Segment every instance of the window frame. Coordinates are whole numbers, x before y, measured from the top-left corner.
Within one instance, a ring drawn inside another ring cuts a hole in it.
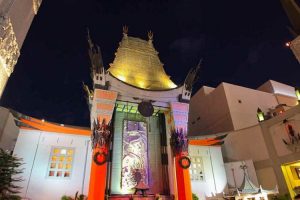
[[[201,156],[190,156],[191,158],[191,165],[189,170],[190,176],[191,181],[204,182],[205,182],[205,175],[203,161],[203,157]],[[200,164],[201,166],[201,168],[202,174],[199,173],[200,171],[198,167],[196,167]],[[198,159],[200,159],[200,161],[198,162],[194,162]],[[196,180],[196,176],[199,176],[198,180],[197,178]],[[194,175],[194,170],[196,170],[196,172]],[[195,168],[194,165],[195,164],[197,165]],[[201,179],[202,176],[202,181]]]
[[[46,174],[46,178],[49,179],[67,180],[72,178],[73,171],[74,165],[75,153],[75,149],[74,147],[56,146],[52,146],[50,151],[50,155],[48,161],[47,169]],[[61,150],[65,149],[68,153],[68,150],[72,150],[73,151],[72,155],[67,155],[67,153],[66,153],[64,161],[53,161],[51,157],[56,156],[60,157],[65,154],[61,154]],[[64,168],[60,169],[58,168],[58,164],[63,164],[64,166],[67,164],[71,164],[71,165],[70,169],[66,169]],[[55,154],[54,151],[55,149],[59,149],[60,151],[60,153],[59,154]],[[66,159],[67,157],[71,157],[72,159],[72,161],[71,162],[67,162]],[[69,172],[70,174],[70,175],[66,177],[64,176],[65,172]],[[54,163],[56,164],[55,168],[51,168],[51,164],[52,164]],[[51,171],[54,171],[54,176],[51,176],[49,175]],[[62,176],[57,176],[58,171],[59,172],[62,172]]]

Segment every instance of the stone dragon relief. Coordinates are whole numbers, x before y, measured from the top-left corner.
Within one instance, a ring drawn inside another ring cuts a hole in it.
[[[17,62],[20,52],[17,42],[16,38],[11,21],[7,16],[0,16],[0,61],[3,62],[4,66],[6,72],[8,77],[10,76],[14,69],[14,67]]]

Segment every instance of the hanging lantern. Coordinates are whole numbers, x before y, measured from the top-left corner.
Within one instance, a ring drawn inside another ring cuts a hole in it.
[[[295,88],[295,90],[296,96],[298,101],[300,101],[300,88]]]
[[[259,122],[264,121],[265,117],[264,119],[264,114],[260,108],[258,108],[257,111],[257,117]]]

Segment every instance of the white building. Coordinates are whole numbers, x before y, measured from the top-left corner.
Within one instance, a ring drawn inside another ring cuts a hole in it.
[[[276,107],[281,104],[286,104],[282,109],[286,110],[298,104],[294,87],[271,80],[269,80],[256,90],[235,85],[227,83],[221,83],[218,87],[214,88],[203,86],[193,97],[190,104],[191,106],[189,118],[189,131],[190,135],[209,134],[217,133],[227,131],[238,130],[258,124],[256,115],[258,107],[266,114],[273,115],[277,111]]]
[[[222,193],[227,190],[227,180],[226,176],[225,167],[223,160],[221,149],[221,146],[205,146],[193,145],[189,144],[189,153],[191,160],[190,172],[191,180],[192,192],[198,196],[202,200],[206,199],[208,197],[212,197]]]
[[[46,122],[42,120],[27,117],[25,118],[19,118],[20,130],[14,151],[14,155],[22,159],[23,164],[22,182],[18,183],[22,188],[19,195],[27,199],[38,200],[61,199],[62,195],[74,196],[77,191],[81,194],[87,195],[88,191],[90,173],[92,158],[92,153],[90,141],[90,130],[85,128],[67,126]]]

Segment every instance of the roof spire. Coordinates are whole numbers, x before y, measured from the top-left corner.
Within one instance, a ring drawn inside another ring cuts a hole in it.
[[[100,47],[98,45],[94,45],[90,36],[89,29],[87,29],[87,37],[89,46],[89,50],[88,51],[92,67],[92,74],[96,73],[100,73],[104,69],[103,64],[101,52]]]

